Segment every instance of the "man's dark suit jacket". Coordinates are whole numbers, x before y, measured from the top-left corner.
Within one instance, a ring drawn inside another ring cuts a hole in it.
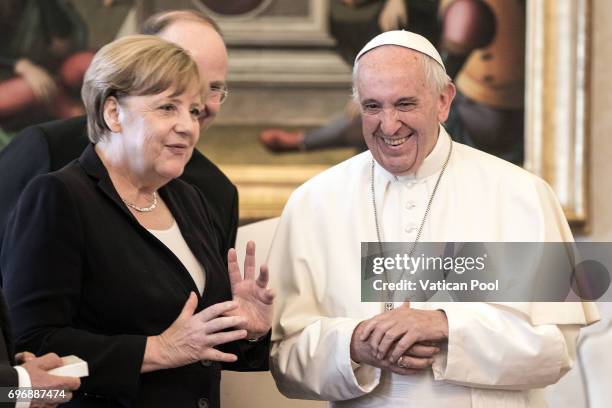
[[[29,127],[17,134],[9,144],[0,153],[0,242],[2,236],[2,232],[20,195],[30,181],[38,175],[58,170],[70,162],[78,158],[89,142],[86,130],[86,118],[84,116],[66,120],[50,122]],[[187,165],[181,178],[201,190],[213,211],[213,221],[225,244],[221,249],[224,256],[235,243],[238,221],[238,196],[237,189],[218,167],[195,149],[193,155]]]
[[[85,378],[71,406],[121,406],[164,407],[219,406],[220,363],[200,364],[140,374],[147,336],[160,334],[176,319],[191,291],[198,293],[195,283],[183,265],[169,249],[139,223],[121,200],[93,146],[89,145],[78,160],[58,171],[37,177],[27,186],[6,228],[0,259],[5,295],[14,329],[16,350],[29,350],[38,355],[53,351],[60,355],[76,355],[89,362],[90,376]],[[219,247],[224,244],[218,239],[211,220],[212,215],[205,197],[198,189],[180,180],[173,180],[158,191],[172,213],[187,244],[206,272],[205,292],[200,298],[197,311],[232,298],[225,258],[221,257]],[[241,340],[222,348],[239,355],[238,362],[224,368],[242,370],[267,369],[268,345],[265,341],[253,344]]]
[[[0,387],[16,387],[18,384],[18,375],[16,371],[12,366],[14,363],[10,331],[10,327],[4,297],[0,290]],[[0,403],[0,407],[14,407],[15,403]]]

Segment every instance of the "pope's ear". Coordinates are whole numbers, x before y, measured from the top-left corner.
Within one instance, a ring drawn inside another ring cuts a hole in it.
[[[119,104],[116,98],[111,96],[104,101],[103,110],[103,117],[106,125],[111,132],[117,133],[121,131],[121,124],[119,118]]]
[[[452,102],[456,94],[456,89],[453,83],[449,82],[442,91],[439,96],[438,103],[438,122],[443,123],[447,120]]]

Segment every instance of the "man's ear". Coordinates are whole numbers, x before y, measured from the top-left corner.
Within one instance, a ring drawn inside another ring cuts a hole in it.
[[[111,132],[117,133],[121,131],[121,123],[119,119],[119,111],[120,107],[118,101],[115,97],[111,96],[104,101],[103,112],[103,117],[106,125]]]
[[[452,102],[456,94],[456,89],[453,83],[449,82],[444,88],[440,94],[438,100],[438,122],[443,123],[447,120]]]

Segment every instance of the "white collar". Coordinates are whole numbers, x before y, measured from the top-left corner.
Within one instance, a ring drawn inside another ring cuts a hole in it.
[[[379,181],[396,182],[398,181],[404,183],[409,182],[420,181],[438,173],[441,169],[445,161],[452,142],[448,134],[442,125],[440,125],[438,139],[433,149],[420,166],[415,173],[402,176],[395,176],[382,167],[379,163],[375,161],[375,165],[376,179]]]

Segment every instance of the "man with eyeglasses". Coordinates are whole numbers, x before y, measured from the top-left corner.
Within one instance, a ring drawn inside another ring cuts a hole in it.
[[[58,170],[71,161],[78,158],[89,142],[87,137],[85,116],[60,121],[55,121],[29,127],[15,136],[11,142],[0,154],[0,238],[0,243],[4,232],[5,224],[21,193],[30,180],[39,175]],[[145,34],[157,35],[164,39],[178,44],[189,52],[201,71],[210,81],[210,90],[200,122],[201,129],[206,129],[212,122],[220,111],[220,107],[228,95],[226,80],[228,65],[227,51],[218,26],[210,17],[193,10],[180,10],[160,13],[149,18],[142,26],[141,32]],[[238,196],[237,189],[218,167],[195,149],[192,157],[180,178],[199,188],[204,194],[214,213],[212,217],[223,241],[219,245],[223,258],[227,253],[228,249],[234,246],[238,222]]]

